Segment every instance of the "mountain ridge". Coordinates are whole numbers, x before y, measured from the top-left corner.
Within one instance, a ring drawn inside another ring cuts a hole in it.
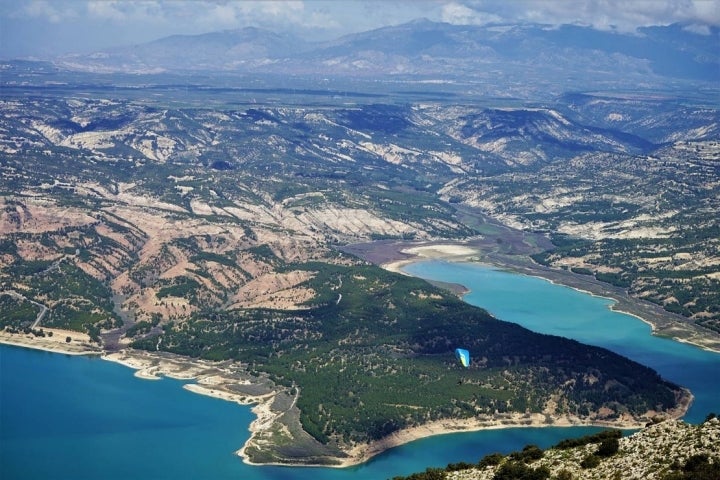
[[[66,55],[55,60],[57,65],[74,70],[93,72],[206,71],[357,76],[441,75],[445,78],[471,79],[478,75],[485,77],[492,73],[509,76],[508,82],[518,75],[527,75],[525,81],[541,80],[544,76],[570,84],[580,80],[590,83],[628,81],[658,83],[685,80],[706,82],[716,80],[720,74],[720,56],[714,47],[720,33],[715,27],[707,37],[684,30],[679,24],[642,29],[635,35],[600,31],[576,25],[549,26],[538,24],[492,25],[486,26],[456,25],[421,20],[348,35],[329,41],[309,42],[296,35],[251,27],[194,35],[176,35],[129,47],[120,47],[87,55]]]

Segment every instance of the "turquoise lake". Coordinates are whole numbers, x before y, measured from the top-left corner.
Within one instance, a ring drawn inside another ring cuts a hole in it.
[[[497,451],[505,453],[533,443],[545,448],[562,439],[598,430],[590,428],[520,428],[437,436],[395,448],[360,466],[348,469],[302,468],[245,465],[233,453],[249,438],[248,426],[253,418],[250,408],[188,392],[182,388],[183,382],[170,379],[151,381],[137,379],[129,368],[97,358],[69,356],[0,345],[0,478],[5,479],[267,479],[304,479],[329,480],[385,479],[459,461],[475,462],[484,455]],[[651,335],[649,326],[632,317],[608,310],[609,300],[594,297],[535,278],[513,274],[478,265],[440,262],[420,262],[404,268],[408,273],[425,278],[460,283],[472,290],[465,300],[483,307],[501,319],[513,321],[539,332],[561,335],[609,348],[658,370],[666,378],[690,388],[697,397],[686,419],[694,422],[701,421],[709,411],[720,412],[720,355]]]
[[[429,261],[409,265],[404,271],[417,277],[461,284],[471,290],[464,298],[468,303],[482,307],[498,318],[517,323],[533,331],[572,338],[584,343],[604,347],[653,368],[665,378],[690,389],[696,397],[685,419],[695,423],[703,420],[709,412],[720,412],[720,355],[686,344],[652,335],[650,326],[634,316],[610,310],[613,300],[591,295],[535,277],[517,274],[478,264]]]

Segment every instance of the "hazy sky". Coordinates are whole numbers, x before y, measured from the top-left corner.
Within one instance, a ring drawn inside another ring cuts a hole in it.
[[[173,34],[194,34],[252,26],[304,34],[313,39],[327,39],[350,33],[404,23],[417,18],[460,24],[484,24],[494,22],[534,22],[550,24],[576,23],[606,30],[634,31],[638,26],[663,25],[680,22],[699,34],[708,33],[708,26],[720,26],[720,0],[392,0],[307,0],[301,1],[241,0],[1,0],[0,5],[0,58],[39,57],[64,53],[86,53],[114,46],[142,43]]]

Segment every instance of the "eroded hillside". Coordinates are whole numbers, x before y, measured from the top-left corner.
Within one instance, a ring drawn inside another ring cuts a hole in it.
[[[368,95],[362,103],[304,106],[275,103],[234,108],[238,100],[248,101],[246,90],[187,88],[181,95],[172,87],[156,87],[159,98],[154,102],[136,100],[134,90],[111,96],[100,87],[97,98],[68,94],[4,98],[2,105],[3,198],[4,282],[49,305],[48,324],[82,329],[95,324],[108,328],[121,322],[118,316],[155,324],[185,317],[206,308],[255,307],[296,308],[312,294],[301,286],[307,274],[277,272],[271,257],[287,262],[326,258],[332,246],[374,239],[428,240],[469,238],[480,233],[455,217],[454,205],[473,208],[510,226],[549,235],[558,248],[533,256],[539,263],[597,277],[715,331],[719,320],[718,195],[720,142],[717,137],[718,110],[653,97],[568,95],[545,107],[494,100],[483,106],[448,102],[378,103],[379,95]],[[77,292],[52,293],[39,277],[56,271],[74,280]],[[117,305],[97,302],[110,291]],[[213,107],[200,105],[205,98],[213,98]]]
[[[555,337],[542,336],[496,319],[423,282],[382,270],[336,248],[349,243],[386,239],[423,241],[478,238],[482,233],[456,213],[456,205],[475,208],[520,228],[570,234],[564,244],[588,249],[577,256],[560,247],[546,254],[535,248],[538,261],[598,276],[614,273],[622,279],[644,256],[622,259],[615,250],[590,251],[612,240],[672,242],[671,261],[679,253],[690,255],[692,280],[649,291],[631,283],[632,292],[669,306],[667,298],[689,292],[693,318],[713,327],[717,276],[715,218],[700,214],[716,209],[717,166],[713,141],[679,142],[659,149],[621,132],[586,128],[553,108],[504,109],[442,104],[332,103],[310,106],[246,103],[239,107],[236,90],[181,92],[157,87],[163,97],[153,101],[104,90],[3,98],[0,122],[2,328],[40,333],[42,326],[82,330],[111,350],[124,346],[214,360],[234,360],[251,375],[267,379],[293,403],[290,412],[245,452],[258,462],[334,463],[363,446],[425,423],[455,421],[497,422],[640,423],[662,411],[677,417],[687,408],[690,394],[646,368],[609,352]],[[460,374],[451,353],[458,343],[468,347],[478,362]],[[692,236],[677,221],[693,222]],[[650,181],[664,185],[654,197]],[[647,285],[659,276],[649,267]]]
[[[395,168],[391,146],[371,142],[371,136],[333,122],[321,113],[294,109],[228,111],[190,110],[161,110],[128,102],[75,99],[48,102],[36,99],[23,103],[6,101],[4,185],[2,229],[6,246],[3,261],[6,283],[51,308],[45,324],[81,329],[97,322],[96,314],[109,317],[100,323],[104,329],[119,324],[117,313],[150,324],[185,318],[200,310],[257,307],[292,309],[313,297],[311,291],[298,285],[308,280],[308,273],[278,272],[275,264],[328,259],[329,245],[373,238],[431,238],[468,235],[473,232],[452,218],[452,210],[411,179],[399,174],[386,176],[385,165]],[[79,284],[76,293],[48,292],[43,279],[51,280],[57,271]],[[441,153],[427,154],[416,150],[396,154],[442,165],[450,163]],[[88,292],[94,288],[104,289],[104,306]],[[115,313],[108,299],[108,287],[118,303]]]

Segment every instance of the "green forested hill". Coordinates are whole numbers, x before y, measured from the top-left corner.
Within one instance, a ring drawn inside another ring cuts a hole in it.
[[[134,343],[135,348],[157,349],[209,359],[232,359],[248,363],[254,371],[269,373],[275,383],[302,390],[298,401],[303,428],[322,443],[369,442],[404,428],[439,419],[454,419],[513,412],[547,413],[549,423],[556,414],[611,421],[626,413],[635,418],[650,410],[672,409],[679,397],[679,388],[662,380],[655,372],[609,351],[554,336],[536,334],[517,325],[501,321],[422,281],[363,264],[341,265],[314,263],[291,267],[311,270],[315,276],[307,282],[324,294],[310,301],[307,309],[294,311],[248,310],[217,314],[199,313],[180,325],[167,325],[163,333]],[[453,352],[456,347],[468,348],[474,360],[469,370],[458,364]]]

